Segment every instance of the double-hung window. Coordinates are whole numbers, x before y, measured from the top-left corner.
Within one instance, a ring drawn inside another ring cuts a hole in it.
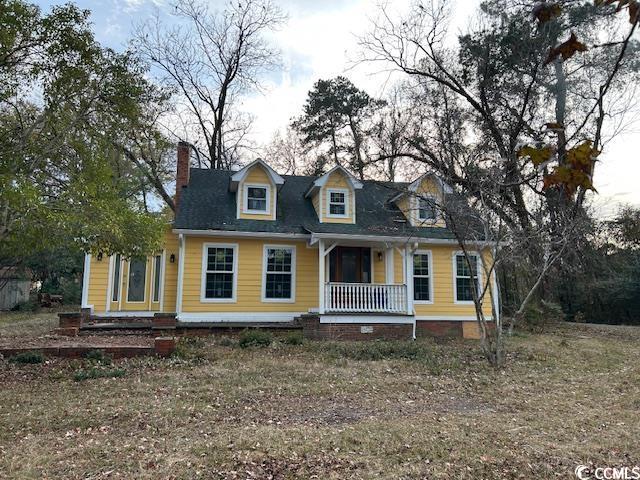
[[[330,190],[327,192],[328,196],[328,216],[343,217],[347,216],[347,192],[343,190]]]
[[[237,270],[237,245],[205,244],[204,248],[203,271],[203,283],[202,296],[204,301],[235,301],[236,280]]]
[[[252,213],[265,214],[269,212],[269,187],[265,185],[245,185],[245,213]]]
[[[419,252],[414,255],[413,268],[414,300],[418,302],[431,302],[431,281],[430,254],[427,252]]]
[[[432,221],[436,220],[436,205],[434,197],[420,197],[418,200],[418,216],[420,221]]]
[[[264,246],[263,301],[294,301],[295,292],[295,247],[285,246]]]
[[[468,264],[464,254],[455,254],[455,293],[457,302],[473,302],[473,286],[475,283],[477,295],[479,294],[480,284],[479,285],[478,266],[479,258],[477,254],[468,254],[469,260]],[[471,268],[468,267],[470,262]]]

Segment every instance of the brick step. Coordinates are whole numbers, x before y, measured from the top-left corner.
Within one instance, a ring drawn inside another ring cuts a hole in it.
[[[142,322],[132,321],[127,323],[123,322],[110,322],[82,324],[79,331],[90,331],[123,330],[152,330],[152,322]]]

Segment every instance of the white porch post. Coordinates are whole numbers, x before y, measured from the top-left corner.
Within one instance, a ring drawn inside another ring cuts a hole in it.
[[[394,247],[387,247],[385,250],[385,284],[394,284]]]
[[[325,314],[325,247],[324,240],[320,239],[318,243],[318,265],[319,273],[318,277],[319,287],[318,291],[319,299],[319,314]]]
[[[85,253],[84,259],[83,278],[82,288],[81,303],[81,308],[92,308],[88,303],[88,295],[90,276],[91,254]]]
[[[408,244],[406,244],[404,252],[404,278],[406,286],[407,298],[407,313],[412,316],[414,312],[414,303],[413,280],[413,254],[412,250]]]

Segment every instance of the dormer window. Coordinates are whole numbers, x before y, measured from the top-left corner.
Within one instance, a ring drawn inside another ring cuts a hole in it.
[[[270,186],[266,185],[244,185],[244,191],[245,199],[244,204],[245,206],[244,213],[257,214],[269,214],[269,199],[270,197],[269,192]]]
[[[418,209],[418,217],[420,221],[432,221],[436,220],[437,215],[436,210],[435,199],[432,197],[422,198],[422,197],[418,199],[419,208]]]
[[[328,199],[328,217],[347,217],[347,205],[348,191],[342,190],[331,189],[327,191]]]

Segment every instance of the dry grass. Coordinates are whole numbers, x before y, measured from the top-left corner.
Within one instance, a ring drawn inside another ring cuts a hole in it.
[[[124,377],[75,382],[72,377],[79,364],[54,360],[44,365],[16,365],[0,361],[0,477],[12,478],[390,478],[573,478],[573,468],[580,463],[632,466],[640,462],[640,348],[638,331],[564,326],[551,334],[515,337],[509,342],[509,367],[500,373],[489,369],[479,355],[476,344],[466,341],[420,342],[419,348],[407,344],[407,358],[402,358],[402,343],[383,351],[383,360],[357,360],[350,358],[380,358],[378,350],[369,356],[362,345],[307,343],[297,346],[275,342],[271,347],[244,349],[212,338],[192,340],[182,345],[179,357],[168,360],[146,359],[114,362],[127,373]]]

